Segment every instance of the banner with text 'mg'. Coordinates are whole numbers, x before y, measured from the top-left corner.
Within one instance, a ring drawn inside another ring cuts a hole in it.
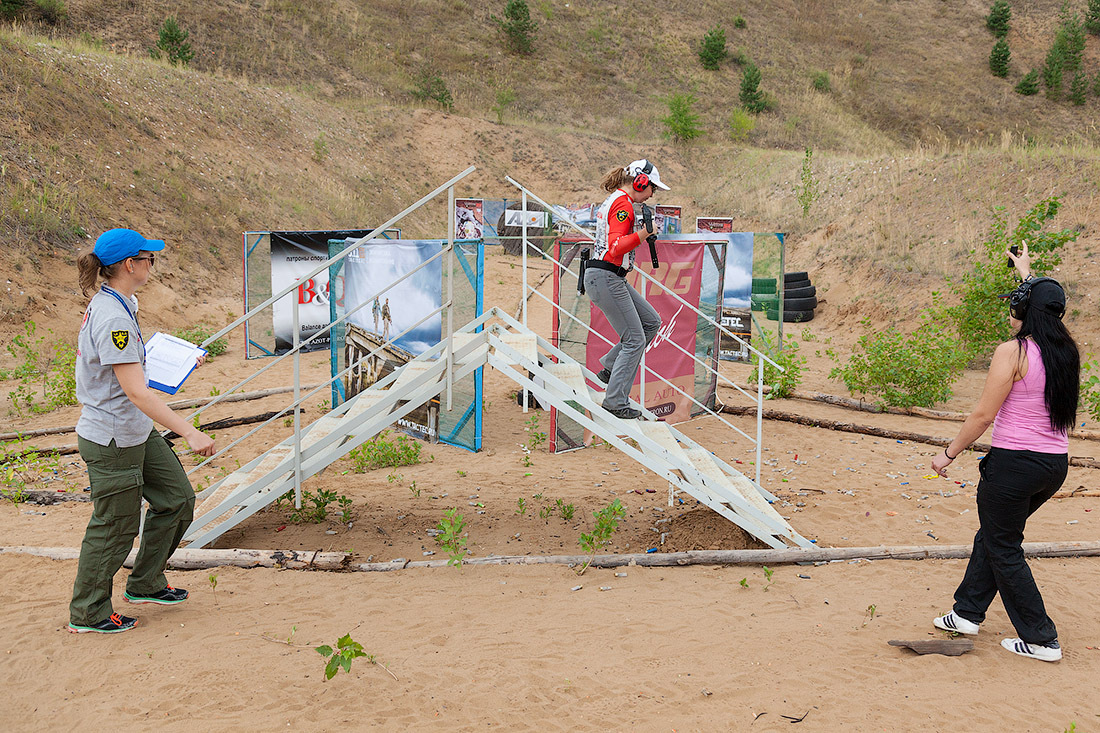
[[[671,295],[669,290],[695,308],[699,307],[703,275],[703,259],[706,242],[677,237],[676,241],[657,240],[657,248],[660,266],[655,272],[648,258],[648,246],[644,242],[638,250],[635,270],[627,273],[626,280],[656,309],[662,320],[661,329],[645,351],[645,407],[669,422],[680,422],[691,418],[695,368],[692,356],[696,351],[697,325],[698,319],[695,312]],[[590,325],[592,330],[605,337],[610,344],[592,334],[587,340],[586,367],[597,373],[603,368],[599,360],[620,340],[600,309],[593,302]],[[641,391],[640,377],[636,377],[630,398],[638,402]],[[639,269],[662,284],[666,289],[656,287],[637,273]],[[679,392],[663,380],[675,385]]]

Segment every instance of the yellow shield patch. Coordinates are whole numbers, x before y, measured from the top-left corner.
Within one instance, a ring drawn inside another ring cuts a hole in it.
[[[621,210],[617,212],[617,220],[620,222],[625,222],[628,218],[628,214],[625,210]]]
[[[121,350],[125,349],[129,342],[129,337],[130,335],[128,330],[117,330],[111,332],[112,341],[118,350]]]

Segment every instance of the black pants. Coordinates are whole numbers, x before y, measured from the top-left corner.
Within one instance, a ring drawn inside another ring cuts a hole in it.
[[[1026,562],[1022,548],[1023,535],[1026,519],[1059,490],[1067,474],[1068,454],[1050,454],[1021,450],[994,448],[979,463],[980,477],[977,492],[977,505],[980,527],[975,537],[972,554],[963,579],[955,593],[954,611],[963,618],[980,624],[998,591],[1010,619],[1020,638],[1027,643],[1046,644],[1057,639],[1057,628],[1046,612],[1042,597]]]

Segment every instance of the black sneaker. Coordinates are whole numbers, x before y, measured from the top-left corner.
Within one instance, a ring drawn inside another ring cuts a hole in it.
[[[608,384],[611,376],[611,370],[606,368],[598,372],[596,376],[598,380],[604,383],[604,384]]]
[[[112,613],[109,618],[96,624],[89,626],[77,625],[71,622],[68,625],[68,630],[72,633],[119,633],[127,631],[135,627],[138,623],[137,619],[116,613]]]
[[[136,604],[149,603],[164,605],[173,605],[184,601],[190,596],[187,590],[174,588],[169,585],[166,588],[151,595],[142,595],[132,594],[128,591],[124,593],[124,597],[128,602]]]
[[[624,407],[626,408],[612,409],[604,408],[614,417],[622,419],[639,419],[642,415],[640,410],[630,407]]]

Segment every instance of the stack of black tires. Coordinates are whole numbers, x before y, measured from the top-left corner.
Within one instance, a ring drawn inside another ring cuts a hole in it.
[[[784,273],[784,281],[782,297],[783,313],[783,321],[793,323],[812,321],[818,303],[816,295],[816,289],[811,283],[808,273],[804,271]],[[751,309],[755,311],[763,311],[768,320],[778,320],[780,296],[777,292],[777,280],[773,278],[752,278]]]

